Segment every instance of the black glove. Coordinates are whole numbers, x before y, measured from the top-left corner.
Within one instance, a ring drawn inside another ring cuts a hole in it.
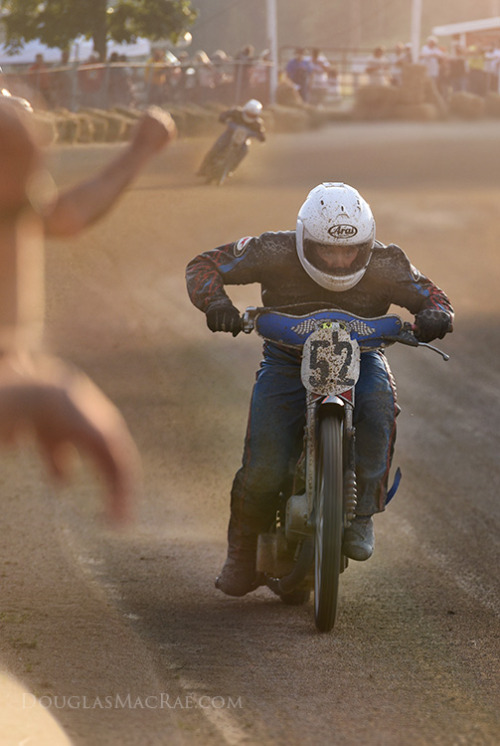
[[[422,342],[430,342],[437,338],[442,339],[446,333],[451,332],[453,328],[451,315],[448,312],[437,309],[424,309],[416,314],[415,319],[415,328],[414,332],[417,339]]]
[[[215,304],[207,309],[206,313],[207,325],[212,332],[222,331],[232,333],[235,337],[241,330],[241,319],[239,310],[229,302],[224,304]]]

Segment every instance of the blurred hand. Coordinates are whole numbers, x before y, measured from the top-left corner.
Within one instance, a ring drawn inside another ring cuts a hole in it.
[[[139,479],[139,455],[121,414],[109,400],[84,374],[54,358],[35,359],[12,356],[3,359],[0,365],[0,444],[17,444],[21,435],[31,435],[36,441],[54,479],[60,481],[68,478],[72,459],[72,446],[83,455],[89,456],[108,484],[108,500],[107,513],[112,522],[124,522],[129,516],[130,499]]]
[[[169,113],[159,107],[150,106],[138,122],[132,140],[132,147],[140,149],[144,148],[153,153],[161,150],[177,136],[177,129],[174,121]]]

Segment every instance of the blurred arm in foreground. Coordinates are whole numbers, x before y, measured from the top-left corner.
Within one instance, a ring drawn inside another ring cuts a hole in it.
[[[139,456],[125,422],[116,408],[86,376],[57,359],[39,354],[43,318],[43,256],[45,235],[62,236],[75,234],[104,215],[151,156],[167,144],[175,135],[175,126],[167,113],[156,111],[148,112],[139,122],[133,139],[124,151],[96,177],[65,192],[48,203],[40,193],[42,157],[32,126],[32,117],[12,102],[3,99],[0,103],[0,274],[0,444],[16,443],[20,435],[29,434],[35,438],[53,476],[57,479],[67,476],[74,447],[91,458],[108,484],[108,515],[114,522],[127,518],[130,499],[139,477]],[[36,204],[45,204],[42,215],[36,208]]]
[[[140,172],[149,160],[176,137],[176,126],[169,114],[158,107],[150,107],[138,122],[130,142],[113,161],[94,177],[60,194],[44,211],[44,220],[46,235],[50,237],[62,237],[75,235],[107,213],[116,202],[126,188]]]
[[[130,502],[139,480],[139,457],[133,440],[119,411],[95,385],[81,372],[53,357],[22,354],[15,352],[4,357],[0,364],[0,444],[20,446],[25,437],[34,438],[51,476],[56,483],[62,483],[68,479],[76,450],[93,461],[107,484],[107,516],[111,523],[124,523],[130,516]]]

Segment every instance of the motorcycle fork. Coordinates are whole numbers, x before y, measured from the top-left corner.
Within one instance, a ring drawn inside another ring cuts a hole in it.
[[[307,511],[311,521],[313,512],[316,483],[317,443],[317,425],[318,421],[317,412],[321,398],[307,391],[306,410],[305,439],[305,481],[307,501]]]
[[[312,523],[313,521],[314,498],[316,486],[319,410],[321,406],[335,404],[342,407],[343,413],[344,434],[343,438],[344,484],[344,510],[347,526],[355,515],[357,492],[356,484],[355,453],[355,427],[353,422],[354,402],[354,388],[344,395],[325,397],[307,393],[305,436],[306,449],[305,464],[305,478],[308,514]]]
[[[344,416],[344,487],[343,496],[345,523],[345,527],[348,526],[355,515],[357,500],[356,463],[356,436],[355,427],[353,423],[354,401],[354,391],[352,391],[353,397],[346,406]]]

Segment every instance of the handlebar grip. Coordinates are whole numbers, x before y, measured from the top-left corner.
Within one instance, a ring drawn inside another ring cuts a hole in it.
[[[405,330],[403,329],[397,337],[397,341],[403,344],[410,346],[417,347],[419,346],[419,342],[415,336],[412,330]]]
[[[255,307],[248,307],[245,311],[241,316],[241,329],[244,333],[249,334],[254,330],[255,326],[255,317],[258,309]]]
[[[389,342],[393,343],[397,342],[408,346],[419,347],[419,342],[415,336],[414,331],[415,327],[412,323],[408,322],[404,322],[401,329],[397,335],[389,337],[390,336],[384,336],[383,339],[385,342]]]

